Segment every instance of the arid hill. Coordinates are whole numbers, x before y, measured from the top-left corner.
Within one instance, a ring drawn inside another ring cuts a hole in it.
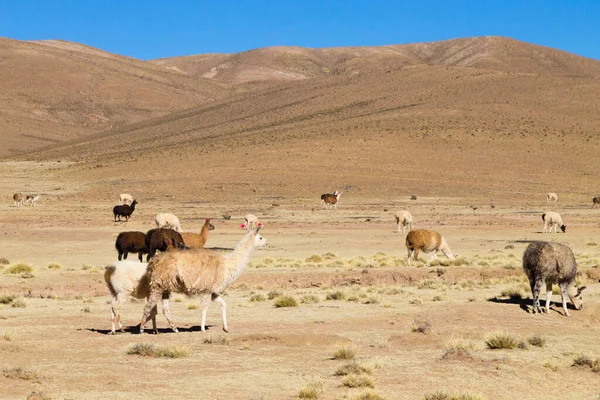
[[[48,41],[28,42],[0,38],[0,130],[4,142],[0,152],[1,157],[49,144],[71,140],[88,134],[163,115],[195,105],[209,102],[229,91],[223,84],[203,79],[193,78],[169,68],[127,57],[120,56],[79,44],[61,41]]]
[[[507,38],[494,36],[458,39],[436,42],[374,47],[349,47],[314,49],[297,47],[269,47],[233,54],[211,54],[169,58],[150,61],[153,63],[174,68],[192,76],[208,78],[231,84],[255,81],[288,81],[327,76],[352,76],[357,74],[383,72],[405,67],[420,65],[455,67],[465,67],[515,73],[526,73],[581,76],[600,76],[600,62],[557,50]]]
[[[314,74],[309,79],[265,81],[261,84],[237,84],[237,91],[192,108],[64,142],[21,155],[21,159],[59,159],[85,162],[66,171],[78,180],[93,180],[101,196],[106,183],[119,176],[119,182],[158,194],[178,193],[186,198],[220,198],[219,191],[237,191],[254,196],[311,196],[316,192],[342,187],[354,197],[391,196],[410,193],[438,196],[527,197],[533,192],[568,191],[584,200],[594,188],[595,165],[591,162],[598,150],[596,136],[599,120],[600,62],[509,39],[491,37],[379,48],[324,49],[331,59],[345,60],[342,74]],[[268,63],[268,58],[259,56],[260,52],[296,55],[301,58],[321,50],[276,48],[256,50],[253,59]],[[237,78],[255,64],[240,62],[235,73],[221,81],[228,84],[244,81]],[[398,55],[403,48],[403,57],[385,55],[378,62],[375,53]],[[291,56],[287,65],[303,69]],[[197,76],[182,66],[168,65]],[[213,65],[208,60],[219,56],[205,56],[205,65]],[[251,52],[232,56],[243,59]],[[358,73],[352,73],[349,66],[356,66]],[[119,142],[126,135],[127,147]],[[281,68],[273,62],[272,70]]]

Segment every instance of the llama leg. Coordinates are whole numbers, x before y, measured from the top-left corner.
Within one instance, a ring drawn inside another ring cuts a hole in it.
[[[201,309],[201,332],[205,332],[206,317],[207,315],[208,307],[210,302],[211,296],[210,294],[204,294],[200,297]]]
[[[151,316],[153,329],[154,334],[158,334],[157,326],[156,322],[157,310],[157,306],[154,306],[151,312],[150,318]]]
[[[571,315],[568,310],[567,305],[567,285],[565,284],[561,284],[560,287],[561,291],[562,303],[563,309],[566,316],[571,316]]]
[[[546,286],[546,303],[545,312],[548,313],[549,313],[551,300],[552,296],[552,283],[548,283],[547,281]]]
[[[120,296],[116,296],[118,297],[114,297],[111,301],[111,334],[116,334],[116,327],[117,321],[120,319],[116,316],[118,315],[117,310],[120,309]]]
[[[228,329],[226,314],[226,303],[219,294],[215,293],[214,292],[211,296],[212,301],[216,302],[220,305],[222,314],[223,332],[224,330],[227,334],[229,332]]]
[[[412,257],[414,253],[414,249],[410,249],[410,248],[407,250],[408,254],[408,266],[411,266],[410,260],[411,262],[411,257]]]
[[[539,299],[540,291],[541,293],[542,281],[540,280],[536,280],[533,284],[532,295],[533,293],[533,313],[542,313],[542,310],[540,306]]]
[[[179,331],[178,330],[175,326],[171,318],[170,311],[170,306],[169,301],[170,293],[164,293],[162,297],[162,301],[163,313],[168,322],[170,327],[173,331],[177,333]]]
[[[143,315],[142,319],[140,323],[140,333],[143,333],[145,324],[151,317],[152,309],[157,306],[158,300],[162,294],[162,290],[154,288],[156,289],[152,289],[148,297],[146,304],[144,308]]]

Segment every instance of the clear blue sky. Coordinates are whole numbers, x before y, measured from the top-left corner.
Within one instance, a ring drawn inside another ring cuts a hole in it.
[[[267,46],[288,45],[318,48],[323,47],[399,44],[486,35],[500,35],[555,48],[600,60],[600,0],[437,0],[380,0],[238,0],[196,0],[0,0],[0,36],[19,40],[60,39],[82,43],[111,52],[143,59],[207,53],[233,53]]]

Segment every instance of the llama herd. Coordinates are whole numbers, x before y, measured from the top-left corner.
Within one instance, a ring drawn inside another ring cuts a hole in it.
[[[157,227],[146,232],[120,232],[115,243],[119,260],[106,267],[105,279],[112,297],[111,304],[111,334],[123,329],[120,316],[120,306],[130,297],[146,300],[140,324],[140,334],[144,331],[147,321],[152,320],[153,332],[157,333],[156,321],[157,303],[161,301],[163,314],[174,333],[178,331],[171,317],[169,299],[172,292],[200,297],[201,311],[201,331],[205,331],[207,309],[211,301],[219,304],[221,308],[223,331],[228,332],[226,312],[226,304],[221,295],[224,289],[237,279],[249,263],[251,254],[255,248],[264,246],[268,241],[259,234],[262,225],[256,216],[247,213],[242,227],[247,231],[233,251],[225,254],[203,248],[210,231],[216,229],[207,218],[199,234],[183,231],[179,219],[171,213],[158,213],[154,220]],[[536,241],[529,244],[523,255],[523,268],[529,280],[533,298],[533,312],[548,312],[552,293],[552,284],[559,283],[564,314],[570,316],[566,303],[567,296],[577,310],[584,305],[581,294],[585,287],[577,287],[575,281],[577,267],[572,250],[567,246],[552,242]],[[409,267],[412,260],[418,260],[420,252],[429,253],[434,260],[438,250],[449,259],[454,260],[456,255],[452,252],[445,238],[437,231],[426,229],[414,229],[413,216],[408,210],[401,210],[394,214],[398,233],[407,233],[405,239]],[[560,215],[554,212],[547,212],[542,215],[544,226],[543,232],[557,231],[557,226],[565,233],[566,228]],[[342,192],[321,195],[322,208],[335,208]],[[546,286],[547,297],[545,309],[540,307],[539,298],[542,285]],[[130,195],[121,195],[120,200],[128,207],[135,206],[136,202]],[[126,261],[128,253],[138,253],[139,261]],[[558,195],[550,192],[547,197],[548,201],[558,201]],[[143,254],[147,254],[146,262],[142,262]]]

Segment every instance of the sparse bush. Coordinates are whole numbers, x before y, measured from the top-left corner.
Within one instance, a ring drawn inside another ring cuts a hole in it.
[[[431,325],[428,321],[422,320],[414,320],[412,324],[412,332],[417,332],[426,334],[430,333],[431,329]]]
[[[342,384],[347,387],[352,388],[366,387],[371,388],[375,388],[374,381],[371,377],[363,375],[358,376],[354,375],[349,375],[342,379]]]
[[[321,382],[315,382],[308,385],[304,388],[299,391],[298,397],[302,399],[318,399],[322,391],[323,383]]]
[[[577,366],[584,367],[586,366],[591,368],[593,373],[594,372],[596,373],[600,372],[600,358],[595,358],[597,359],[593,360],[589,357],[582,354],[578,354],[573,361],[572,367],[573,366]]]
[[[52,270],[56,270],[61,269],[61,265],[57,263],[50,263],[47,267],[47,269]]]
[[[27,396],[26,400],[51,400],[51,397],[43,392],[34,392],[36,391],[32,392]]]
[[[442,297],[439,295],[435,295],[432,300],[432,301],[437,302],[442,301]]]
[[[318,296],[314,295],[305,295],[301,297],[301,302],[307,304],[312,304],[319,303],[320,300]]]
[[[267,298],[270,300],[273,300],[275,298],[283,295],[283,292],[274,290],[272,291],[271,291],[267,294]]]
[[[10,264],[9,260],[3,257],[1,258],[0,259],[0,265],[8,265]]]
[[[546,362],[543,366],[548,369],[549,369],[554,372],[557,372],[559,369],[559,367],[549,362]]]
[[[338,258],[339,257],[335,254],[330,252],[326,252],[328,253],[324,253],[322,257],[323,257],[324,260],[333,260]]]
[[[337,360],[350,360],[354,359],[356,355],[356,351],[354,347],[350,345],[340,343],[335,346],[333,350],[332,359]]]
[[[512,335],[506,332],[496,332],[488,336],[485,342],[489,349],[513,349],[519,347],[520,341]]]
[[[377,394],[372,392],[368,392],[361,394],[353,398],[353,400],[384,400],[384,398]]]
[[[17,297],[16,295],[2,295],[4,296],[0,296],[0,304],[9,304],[13,302]]]
[[[339,376],[344,376],[352,374],[360,375],[360,374],[364,373],[369,375],[373,373],[373,367],[369,367],[353,362],[345,365],[337,369],[334,375]]]
[[[132,345],[126,350],[126,354],[134,355],[138,355],[151,357],[166,358],[181,358],[189,356],[189,350],[187,347],[178,345],[164,346],[156,346],[153,344],[145,342],[141,343]]]
[[[15,335],[15,333],[13,332],[3,332],[0,336],[3,339],[7,341],[12,341]]]
[[[410,199],[413,200],[417,200],[417,196],[415,195],[411,195]]]
[[[195,304],[188,304],[187,307],[188,310],[195,310],[199,308],[199,306]]]
[[[501,297],[507,297],[511,299],[512,300],[519,300],[523,298],[521,288],[514,286],[516,287],[506,288],[508,289],[503,289],[501,293]]]
[[[90,313],[91,311],[90,307],[89,306],[85,306],[81,311],[85,313]]]
[[[445,350],[444,354],[442,355],[442,359],[461,358],[471,358],[472,356],[471,351],[475,349],[474,343],[468,340],[460,339],[456,339],[446,343]]]
[[[378,304],[381,302],[381,298],[378,296],[374,295],[370,295],[363,303],[364,304]]]
[[[345,292],[341,290],[337,290],[337,291],[327,293],[326,296],[326,300],[343,300],[347,297],[346,296]]]
[[[530,345],[543,348],[544,347],[546,342],[545,338],[542,337],[538,335],[527,338],[527,341]]]
[[[510,244],[507,245],[503,248],[506,250],[511,250],[515,248],[514,245]]]
[[[260,294],[255,294],[250,297],[250,301],[253,302],[262,302],[266,300],[266,297],[262,294],[258,293]]]
[[[84,264],[81,269],[84,271],[87,271],[92,269],[93,268],[92,266],[88,264]]]
[[[315,263],[322,262],[323,260],[323,259],[320,255],[316,254],[313,254],[305,259],[305,261],[311,263]]]
[[[299,305],[298,304],[295,298],[290,296],[281,296],[274,299],[274,306],[277,308],[293,307],[297,307]]]
[[[16,299],[12,301],[11,306],[11,307],[16,308],[24,308],[26,307],[26,303],[21,299]]]
[[[214,339],[212,335],[210,335],[204,339],[202,343],[209,344],[229,345],[229,338],[226,336],[220,336]]]
[[[17,367],[9,369],[3,369],[3,373],[6,378],[12,379],[31,380],[35,380],[39,379],[38,375],[35,372],[26,370],[21,367]]]
[[[32,273],[33,269],[31,265],[23,263],[17,263],[19,264],[15,264],[11,265],[4,270],[4,274],[17,274]]]
[[[427,394],[424,398],[424,400],[483,400],[483,398],[479,395],[464,394],[450,393],[442,391],[439,391],[431,394]]]

